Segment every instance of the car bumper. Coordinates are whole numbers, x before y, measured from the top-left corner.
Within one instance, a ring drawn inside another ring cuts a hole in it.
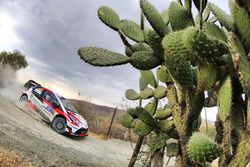
[[[88,128],[81,127],[77,127],[73,125],[69,124],[68,124],[66,132],[67,130],[68,134],[72,135],[73,136],[88,136]]]

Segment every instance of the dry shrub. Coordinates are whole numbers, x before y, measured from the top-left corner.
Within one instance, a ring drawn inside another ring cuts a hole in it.
[[[22,157],[14,153],[8,151],[4,149],[0,148],[0,167],[33,167],[33,166],[30,162],[26,162]]]

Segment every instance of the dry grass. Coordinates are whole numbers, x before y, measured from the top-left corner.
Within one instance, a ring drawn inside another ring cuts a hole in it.
[[[20,156],[14,153],[8,151],[4,149],[0,148],[0,167],[33,167],[33,165],[31,163],[24,161],[24,159]]]

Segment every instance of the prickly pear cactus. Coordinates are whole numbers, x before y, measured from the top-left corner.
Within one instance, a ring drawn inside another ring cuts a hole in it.
[[[146,159],[150,161],[144,165],[150,165],[155,157],[155,166],[163,166],[156,163],[160,150],[168,150],[172,156],[176,156],[176,166],[202,166],[220,155],[219,167],[240,165],[245,166],[249,163],[250,157],[245,155],[250,154],[247,143],[250,139],[249,133],[250,129],[250,50],[250,2],[243,0],[229,0],[230,14],[226,13],[216,5],[204,0],[190,0],[171,2],[169,7],[160,13],[148,0],[140,0],[141,16],[141,22],[140,26],[135,21],[120,18],[114,10],[106,6],[100,7],[98,11],[99,19],[120,37],[124,46],[125,55],[97,47],[89,47],[81,48],[77,51],[81,59],[94,66],[115,66],[129,63],[135,68],[140,70],[139,90],[129,89],[124,93],[128,100],[138,101],[140,105],[127,109],[121,119],[121,124],[125,127],[130,129],[140,136],[148,136],[153,144],[149,144],[149,153]],[[203,107],[213,107],[217,105],[219,109],[217,122],[215,126],[217,130],[216,140],[223,150],[204,135],[194,132],[199,130],[200,122],[200,114]],[[198,14],[194,16],[192,5],[198,9]],[[168,103],[164,106],[159,105],[165,98]],[[147,28],[144,24],[145,17],[149,23]],[[136,160],[138,157],[132,157],[131,161]],[[207,90],[208,97],[204,97]],[[176,140],[173,145],[172,140]]]
[[[203,164],[206,162],[211,162],[222,154],[222,148],[221,148],[204,134],[197,132],[198,133],[194,133],[191,137],[188,144],[188,151],[190,159],[193,161]]]

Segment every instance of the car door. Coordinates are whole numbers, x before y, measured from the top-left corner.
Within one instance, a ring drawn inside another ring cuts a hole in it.
[[[52,121],[55,113],[55,106],[58,105],[58,102],[54,94],[51,92],[47,90],[46,90],[42,93],[42,97],[43,107],[44,105],[43,110],[44,114],[48,117],[50,121]]]
[[[41,95],[43,91],[43,88],[39,87],[35,87],[31,90],[31,94],[30,98],[31,102],[35,107],[37,111],[38,109],[40,112],[41,108],[42,110],[43,104],[42,100]]]

